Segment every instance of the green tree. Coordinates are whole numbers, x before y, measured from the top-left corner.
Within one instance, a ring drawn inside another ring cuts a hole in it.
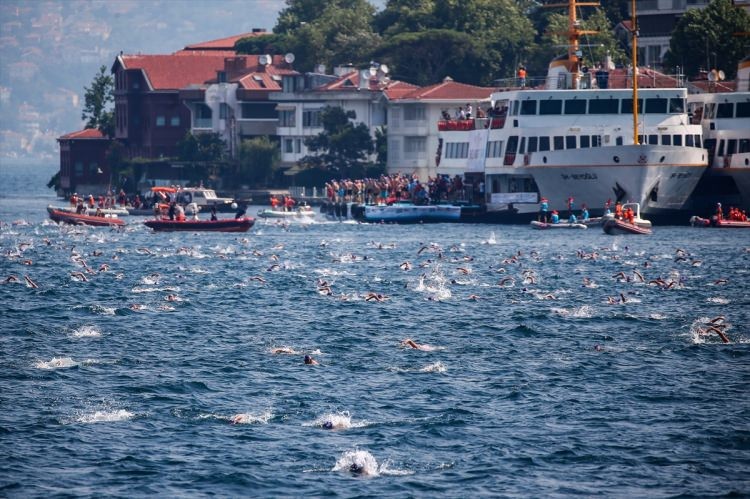
[[[251,183],[267,185],[269,181],[273,178],[274,173],[277,169],[280,157],[278,144],[273,142],[266,136],[262,136],[251,139],[243,140],[240,146],[239,153],[239,175],[240,179]]]
[[[730,80],[735,77],[738,62],[750,52],[750,39],[735,34],[750,32],[750,15],[743,8],[733,6],[730,0],[714,0],[704,9],[690,9],[682,16],[675,27],[670,42],[670,47],[665,58],[666,64],[674,69],[679,65],[688,76],[696,76],[701,69],[722,69]]]
[[[179,160],[186,162],[218,162],[224,159],[226,154],[226,145],[220,135],[212,132],[208,133],[202,133],[195,135],[188,132],[183,139],[178,142],[177,147]]]
[[[305,140],[305,144],[311,152],[316,154],[307,156],[299,162],[303,165],[314,168],[327,169],[343,177],[357,177],[364,174],[368,156],[374,152],[374,145],[368,128],[363,122],[355,125],[350,120],[356,119],[356,113],[352,111],[346,111],[342,108],[327,106],[321,113],[321,120],[324,130],[316,136],[311,137]]]
[[[114,112],[111,105],[114,101],[113,90],[114,92],[114,80],[112,75],[108,74],[106,66],[102,65],[99,70],[99,73],[93,79],[90,87],[84,87],[84,106],[82,112],[81,118],[86,121],[85,128],[96,128],[104,135],[110,138],[114,136]]]

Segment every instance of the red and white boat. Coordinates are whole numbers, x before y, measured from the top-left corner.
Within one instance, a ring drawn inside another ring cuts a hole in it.
[[[750,221],[743,221],[720,219],[716,216],[714,216],[710,219],[703,218],[698,216],[692,216],[690,220],[691,225],[695,227],[706,227],[729,228],[750,228]]]
[[[158,232],[172,232],[179,231],[196,232],[200,231],[217,232],[246,232],[254,225],[255,219],[247,217],[243,217],[236,219],[202,220],[182,220],[156,219],[144,221],[144,224],[149,227]]]
[[[125,222],[113,215],[104,215],[98,216],[94,215],[80,214],[73,212],[59,209],[48,205],[47,209],[50,218],[57,223],[65,223],[75,225],[104,226],[108,227],[115,226],[124,226]]]
[[[634,209],[634,217],[632,222],[625,220],[616,218],[612,216],[605,216],[602,225],[604,232],[611,235],[632,234],[652,234],[651,223],[649,220],[642,219],[640,215],[640,203],[627,203],[622,206],[624,212],[629,207]]]

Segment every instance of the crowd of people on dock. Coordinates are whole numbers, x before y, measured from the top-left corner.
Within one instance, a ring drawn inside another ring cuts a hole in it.
[[[406,201],[424,205],[439,201],[452,201],[465,199],[465,192],[463,179],[457,175],[451,179],[448,175],[440,175],[429,178],[427,182],[422,182],[416,175],[394,174],[388,175],[384,174],[377,178],[333,180],[325,184],[326,196],[331,203],[351,202],[363,204],[392,204],[399,201]]]

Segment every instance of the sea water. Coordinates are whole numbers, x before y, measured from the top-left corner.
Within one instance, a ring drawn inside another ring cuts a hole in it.
[[[248,234],[154,233],[137,218],[128,218],[125,229],[59,226],[46,219],[45,205],[61,203],[43,185],[54,170],[14,169],[0,166],[0,280],[17,277],[0,285],[0,496],[13,497],[61,495],[135,496],[301,496],[305,495],[440,496],[650,496],[749,494],[750,457],[750,295],[750,231],[656,226],[652,236],[608,236],[596,227],[581,231],[535,231],[526,226],[437,224],[406,226],[328,222],[319,213],[312,222],[259,221]],[[304,355],[313,357],[319,365],[304,365]],[[404,339],[412,339],[422,350],[404,345]]]

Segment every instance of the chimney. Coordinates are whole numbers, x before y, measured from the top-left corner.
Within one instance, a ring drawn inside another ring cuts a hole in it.
[[[262,34],[266,33],[266,29],[264,28],[252,28],[252,33],[255,34]]]
[[[371,74],[369,69],[364,69],[359,71],[359,90],[370,90],[370,80]]]

